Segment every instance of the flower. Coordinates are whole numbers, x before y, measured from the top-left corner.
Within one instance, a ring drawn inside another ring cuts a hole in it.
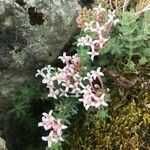
[[[50,112],[49,110],[49,114],[45,113],[41,113],[43,114],[42,121],[43,122],[38,123],[39,128],[40,127],[43,126],[45,130],[47,130],[51,129],[54,123],[54,119],[55,120],[53,116],[51,115],[53,111],[52,109]]]
[[[84,106],[86,110],[88,110],[90,106],[94,106],[94,101],[93,103],[92,98],[94,95],[92,92],[92,90],[90,86],[87,86],[84,90],[80,91],[83,93],[83,98],[80,98],[79,101],[82,101]]]
[[[62,86],[66,89],[65,90],[66,93],[70,91],[68,90],[71,89],[74,87],[70,82],[64,82],[63,84],[62,82]]]
[[[112,11],[109,11],[108,18],[109,16],[108,23],[110,22],[114,22],[113,23],[115,26],[119,21],[119,19],[113,19],[117,16],[115,14],[116,10]]]
[[[61,124],[60,119],[56,119],[58,120],[55,120],[53,125],[52,128],[56,133],[57,131],[57,135],[58,133],[61,134],[60,132],[62,129],[66,129],[68,127],[66,126]]]
[[[105,38],[100,35],[99,34],[99,38],[98,39],[94,41],[95,45],[97,45],[97,49],[98,48],[102,49],[104,45],[109,39],[107,38]]]
[[[101,3],[97,6],[99,7],[95,7],[93,10],[96,12],[97,16],[100,12],[105,11],[107,10],[104,8],[102,8]]]
[[[91,32],[95,32],[99,35],[101,35],[103,30],[104,30],[104,26],[100,26],[100,24],[101,23],[97,22],[90,28],[91,30]]]
[[[39,127],[43,126],[46,131],[49,130],[50,130],[50,132],[48,136],[42,136],[42,140],[44,141],[48,141],[48,147],[51,147],[52,144],[55,144],[59,142],[57,141],[63,141],[62,134],[62,130],[67,128],[67,126],[66,126],[62,124],[61,125],[60,119],[55,119],[52,115],[52,111],[53,113],[52,109],[50,112],[49,110],[49,114],[45,113],[43,113],[42,122],[41,121],[38,125]]]
[[[99,52],[97,52],[93,50],[94,51],[90,51],[86,53],[89,54],[91,57],[92,62],[93,61],[95,56],[99,55]]]
[[[92,106],[92,107],[99,108],[101,106],[108,106],[108,105],[104,100],[104,98],[106,94],[104,93],[99,96],[95,95],[97,94],[93,92],[92,87],[88,85],[83,91],[82,89],[83,97],[78,100],[81,101],[82,101],[84,106],[86,110],[90,109],[88,108]]]
[[[56,70],[52,67],[50,66],[52,65],[47,65],[49,66],[42,68],[40,71],[38,68],[37,73],[35,76],[36,76],[36,77],[40,75],[41,76],[44,78],[45,77],[49,75],[50,76],[51,75],[51,71],[52,71]],[[45,72],[45,73],[44,74],[44,72]]]
[[[62,137],[61,138],[61,134],[59,135],[56,134],[58,133],[52,130],[49,134],[49,135],[45,137],[46,136],[42,136],[42,140],[45,141],[49,142],[48,143],[48,147],[51,147],[52,144],[54,144],[58,143],[59,139],[60,141],[64,141]]]
[[[60,91],[61,90],[57,89],[56,90],[53,88],[49,88],[49,92],[48,97],[52,97],[56,99],[57,99],[58,94],[59,96]]]
[[[100,71],[101,69],[101,67],[98,67],[96,71],[95,70],[91,70],[91,78],[92,76],[94,80],[99,76],[104,76],[104,74]]]
[[[66,96],[64,97],[68,97],[68,95],[66,91],[67,90],[65,90],[61,88],[60,89],[60,93],[59,97]]]
[[[95,104],[95,108],[99,108],[101,105],[107,107],[108,105],[104,100],[104,98],[106,94],[104,93],[99,97],[95,97],[96,103]]]
[[[62,59],[60,60],[64,63],[68,63],[69,61],[70,59],[71,61],[71,56],[66,56],[66,53],[64,51],[63,56],[59,56],[58,59]]]
[[[88,31],[89,30],[90,32],[94,23],[94,21],[92,21],[88,23],[86,21],[85,24],[84,32]]]

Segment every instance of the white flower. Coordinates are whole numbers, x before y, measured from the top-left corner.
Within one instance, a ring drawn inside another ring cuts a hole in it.
[[[60,92],[59,89],[53,90],[55,89],[49,88],[49,92],[48,97],[52,97],[56,99],[57,99],[57,95],[58,96]]]
[[[40,71],[38,68],[37,73],[35,76],[36,76],[36,77],[40,75],[41,76],[44,78],[46,76],[50,76],[51,75],[51,71],[54,71],[56,69],[50,66],[52,65],[47,65],[49,66],[42,68]]]
[[[62,88],[60,88],[60,92],[59,97],[66,96],[64,97],[68,97],[68,95],[65,89],[64,91]]]
[[[104,30],[104,26],[100,26],[99,22],[97,22],[94,24],[96,25],[90,28],[92,32],[95,32],[99,34],[100,35],[101,35],[103,30]]]
[[[89,30],[91,31],[92,27],[94,23],[94,21],[92,21],[88,23],[86,22],[85,21],[85,25],[84,32],[85,32]]]
[[[41,113],[43,114],[42,121],[43,122],[38,123],[39,128],[40,127],[43,126],[45,130],[47,130],[51,129],[51,128],[53,125],[55,119],[54,118],[52,115],[53,110],[52,110],[48,112],[50,113],[49,114],[45,113]]]
[[[65,92],[69,92],[69,89],[72,89],[74,86],[69,82],[64,82],[63,84],[62,82],[62,86],[65,88]]]
[[[92,62],[93,61],[95,56],[99,55],[99,52],[97,52],[93,50],[86,53],[89,54],[91,58]]]
[[[93,80],[91,74],[88,72],[86,76],[86,77],[83,78],[83,80],[87,80],[86,79],[90,81],[92,81]]]
[[[114,22],[113,23],[115,26],[119,21],[119,19],[113,19],[116,17],[115,12],[116,14],[116,10],[112,11],[109,10],[109,15],[108,13],[109,20],[108,18],[108,23],[110,22]]]
[[[92,10],[96,11],[97,15],[101,12],[103,11],[107,11],[106,10],[104,7],[103,9],[100,2],[100,4]]]
[[[59,56],[58,59],[62,59],[60,60],[64,63],[68,63],[69,61],[70,59],[71,61],[71,56],[66,56],[66,53],[64,51],[63,56]]]
[[[82,37],[78,39],[78,45],[77,43],[78,48],[80,46],[89,46],[93,49],[94,49],[94,45],[92,37],[88,35],[84,36],[86,37]]]
[[[45,137],[43,135],[42,139],[43,141],[47,141],[48,143],[48,147],[49,147],[53,146],[51,145],[54,144],[58,143],[59,139],[60,141],[64,141],[62,137],[60,136],[62,135],[57,135],[57,133],[56,132],[52,130],[49,134],[49,135]]]
[[[101,69],[101,67],[98,67],[96,71],[95,70],[91,70],[91,77],[95,78],[94,79],[94,80],[99,76],[104,76],[104,74],[100,71]]]
[[[104,98],[106,94],[104,93],[99,97],[95,97],[96,103],[95,104],[95,108],[99,108],[101,105],[107,107],[108,105],[104,100]]]
[[[78,39],[77,47],[81,46],[85,46],[85,37],[82,37]]]

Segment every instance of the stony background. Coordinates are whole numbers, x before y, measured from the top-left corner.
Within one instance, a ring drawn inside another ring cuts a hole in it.
[[[9,106],[9,102],[17,95],[13,95],[16,90],[20,85],[26,81],[32,81],[35,77],[37,67],[38,68],[44,67],[47,64],[51,64],[55,60],[62,50],[67,42],[71,39],[76,30],[76,25],[75,20],[77,15],[77,11],[81,8],[77,0],[44,0],[46,1],[36,0],[34,4],[25,3],[21,0],[0,0],[0,131],[4,130],[3,129],[5,120],[7,120],[5,116],[6,112]],[[1,131],[0,135],[1,136]]]

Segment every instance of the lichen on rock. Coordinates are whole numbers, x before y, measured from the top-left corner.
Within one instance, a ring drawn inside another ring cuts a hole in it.
[[[5,140],[0,137],[0,150],[7,150],[6,145],[6,144]]]
[[[77,13],[80,8],[77,0],[69,0],[65,1],[60,0],[50,1],[36,1],[30,7],[26,7],[27,5],[26,1],[18,0],[1,0],[0,3],[0,66],[0,102],[7,101],[8,103],[4,105],[9,105],[9,100],[15,98],[14,92],[21,84],[27,81],[32,82],[35,77],[36,69],[44,66],[53,62],[57,57],[66,44],[71,38],[75,32],[77,28],[75,21],[76,19]],[[2,109],[4,108],[1,104],[0,109],[0,115],[7,110]]]

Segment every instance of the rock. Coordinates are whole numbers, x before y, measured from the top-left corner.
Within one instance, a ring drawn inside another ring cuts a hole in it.
[[[28,81],[32,81],[35,77],[36,69],[44,66],[54,61],[57,57],[65,45],[76,31],[76,27],[75,20],[77,15],[77,11],[81,8],[77,0],[40,0],[28,0],[32,3],[26,3],[21,0],[0,0],[0,104],[4,101],[6,106],[6,100],[10,100],[14,97],[13,93],[23,82]],[[0,115],[4,110],[4,106],[0,105]]]
[[[0,150],[7,150],[6,145],[6,144],[5,140],[0,137]]]

